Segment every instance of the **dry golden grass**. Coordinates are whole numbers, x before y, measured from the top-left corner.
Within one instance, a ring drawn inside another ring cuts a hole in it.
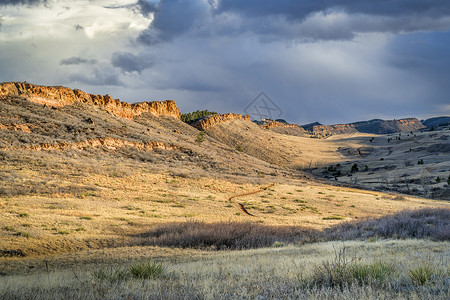
[[[20,195],[0,198],[0,232],[1,236],[0,249],[7,250],[20,250],[26,255],[46,255],[51,253],[68,252],[126,245],[131,241],[130,236],[147,230],[156,224],[192,220],[208,222],[233,221],[248,221],[262,223],[268,225],[291,225],[322,229],[344,221],[380,216],[407,209],[431,207],[449,207],[449,203],[405,196],[401,196],[326,185],[317,182],[291,179],[286,183],[277,183],[269,188],[254,194],[235,198],[229,201],[229,197],[260,189],[265,184],[238,183],[222,178],[212,178],[192,176],[193,178],[174,176],[167,172],[154,172],[137,165],[133,168],[124,164],[115,166],[127,176],[113,176],[100,172],[91,175],[77,176],[67,175],[58,185],[70,185],[91,186],[95,189],[72,193],[38,195],[34,194]],[[29,177],[40,176],[38,171],[24,169],[20,175]],[[244,214],[237,203],[242,204],[254,217]],[[273,178],[265,178],[266,183]]]

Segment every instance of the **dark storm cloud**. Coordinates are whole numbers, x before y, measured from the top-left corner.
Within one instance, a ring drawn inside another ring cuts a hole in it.
[[[97,60],[91,59],[86,59],[79,57],[69,57],[71,58],[64,59],[60,61],[60,65],[71,65],[88,64],[94,64],[98,61]]]
[[[157,11],[157,5],[153,3],[151,3],[145,0],[139,0],[136,4],[141,13],[145,16],[146,16]]]
[[[69,80],[72,82],[77,82],[93,86],[123,86],[123,82],[122,82],[117,74],[101,68],[95,68],[91,71],[87,72],[86,71],[69,75]]]
[[[43,4],[47,3],[47,0],[0,0],[0,6],[3,5],[32,5]]]
[[[113,54],[111,62],[113,66],[119,68],[125,72],[136,72],[141,73],[145,69],[149,67],[153,64],[151,60],[143,56],[137,56],[131,53],[127,52],[117,52]]]
[[[201,1],[197,0],[161,0],[155,9],[154,19],[149,29],[145,30],[140,36],[138,40],[146,44],[155,44],[159,42],[169,40],[178,35],[188,32],[194,27],[197,22],[204,22],[208,17],[210,6]]]
[[[282,0],[278,1],[268,0],[220,0],[216,6],[212,0],[209,4],[199,0],[162,0],[156,5],[144,0],[139,0],[138,4],[143,14],[154,13],[154,19],[150,27],[141,34],[138,40],[150,45],[165,41],[169,41],[178,36],[188,33],[195,34],[199,36],[227,35],[232,36],[249,32],[256,34],[260,39],[269,41],[282,40],[312,41],[317,40],[350,40],[358,33],[381,32],[397,33],[402,32],[411,32],[423,30],[447,30],[450,26],[450,0],[402,0],[396,1],[380,0],[376,1],[336,0],[309,0],[305,1],[291,0]],[[232,21],[226,21],[229,16],[236,16]]]
[[[371,15],[388,16],[411,15],[411,14],[420,15],[443,16],[450,13],[450,2],[446,0],[399,0],[395,1],[389,0],[310,0],[303,1],[293,0],[280,0],[276,1],[268,0],[249,0],[245,1],[237,0],[220,0],[217,10],[220,12],[232,11],[250,16],[257,16],[280,15],[288,16],[293,19],[302,19],[310,13],[321,11],[326,11],[332,9],[341,9],[351,13],[359,13]]]

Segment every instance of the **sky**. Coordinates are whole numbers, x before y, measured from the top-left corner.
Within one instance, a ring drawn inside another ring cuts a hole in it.
[[[345,123],[376,118],[389,119],[408,117],[424,118],[450,114],[450,1],[446,0],[164,0],[46,0],[0,0],[0,82],[21,81],[46,85],[61,85],[95,94],[105,94],[129,102],[175,100],[183,113],[200,109],[221,112],[248,113],[252,119],[263,117],[282,118],[292,123],[303,124],[318,121],[324,124]]]

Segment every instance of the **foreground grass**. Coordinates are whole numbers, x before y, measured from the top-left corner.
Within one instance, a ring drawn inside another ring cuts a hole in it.
[[[129,265],[80,266],[75,269],[44,272],[28,276],[10,276],[0,277],[0,299],[7,299],[264,299],[358,299],[448,299],[450,283],[449,270],[450,243],[419,240],[381,240],[373,242],[356,241],[319,243],[303,245],[240,251],[213,252],[207,257],[187,257],[176,260],[167,259],[156,262],[147,260]],[[139,276],[132,273],[135,268],[148,273],[152,276]],[[425,266],[430,267],[422,281],[424,271],[418,271]]]

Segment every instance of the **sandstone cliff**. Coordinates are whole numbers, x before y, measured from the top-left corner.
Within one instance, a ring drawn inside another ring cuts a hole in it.
[[[335,125],[316,125],[312,127],[312,132],[318,134],[325,135],[342,134],[346,134],[358,132],[358,131],[354,126],[353,124],[339,124]]]
[[[259,125],[263,128],[268,129],[276,127],[289,128],[300,128],[300,126],[296,124],[292,124],[284,123],[276,121],[272,121],[265,124]]]
[[[21,96],[32,102],[57,107],[69,105],[79,102],[93,105],[101,107],[111,113],[120,117],[131,118],[141,115],[143,113],[150,113],[157,116],[170,116],[179,119],[181,115],[180,111],[173,100],[160,101],[154,102],[129,103],[114,99],[108,95],[97,95],[89,94],[77,89],[73,90],[69,88],[57,86],[40,86],[27,83],[14,82],[0,83],[0,96],[17,95]]]
[[[250,123],[250,119],[248,115],[243,116],[240,114],[227,113],[229,114],[218,114],[209,116],[199,120],[191,124],[191,126],[200,130],[204,130],[221,123],[230,121],[235,120],[242,120],[249,121]]]

